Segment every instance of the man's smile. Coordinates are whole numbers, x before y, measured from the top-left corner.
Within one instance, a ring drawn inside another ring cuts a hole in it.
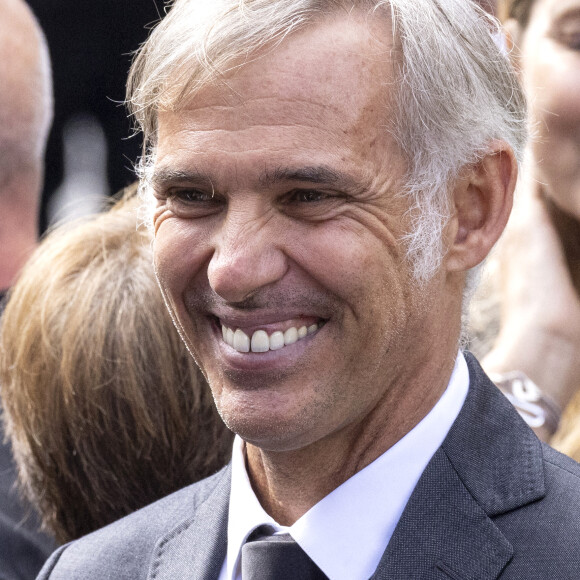
[[[288,321],[280,324],[278,329],[270,329],[244,330],[240,328],[234,329],[221,323],[222,335],[223,339],[227,345],[242,353],[252,352],[255,353],[262,353],[281,349],[296,342],[317,331],[324,323],[323,321],[306,324],[306,318],[294,325],[294,321]]]
[[[297,308],[283,312],[270,309],[251,312],[238,312],[223,308],[217,308],[210,314],[205,316],[211,329],[209,342],[203,341],[210,349],[204,362],[208,369],[222,369],[217,373],[225,372],[230,376],[231,382],[239,387],[259,384],[264,386],[269,382],[263,374],[272,372],[279,373],[300,373],[313,361],[312,356],[321,356],[323,361],[327,356],[328,338],[321,338],[320,331],[329,326],[331,316],[299,313]],[[246,375],[230,375],[231,372],[250,373]]]

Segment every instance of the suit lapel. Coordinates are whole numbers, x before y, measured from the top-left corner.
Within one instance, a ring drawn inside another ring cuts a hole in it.
[[[469,493],[454,470],[444,452],[440,448],[434,456],[414,492],[389,543],[373,579],[380,580],[403,578],[410,580],[445,579],[461,580],[476,579],[496,579],[512,556],[512,547]]]
[[[231,467],[227,466],[211,492],[199,505],[193,507],[195,513],[193,517],[185,521],[157,543],[152,560],[148,580],[217,580],[226,555],[227,545],[227,524],[231,477]]]
[[[504,397],[489,380],[471,355],[466,355],[470,373],[470,390],[464,405],[442,446],[429,463],[410,499],[373,578],[379,580],[402,578],[413,580],[493,580],[499,577],[513,555],[512,547],[493,521],[493,517],[520,507],[543,497],[545,493],[543,474],[541,444]]]
[[[439,580],[496,580],[514,555],[511,545],[493,522],[493,517],[541,498],[545,494],[544,487],[541,445],[507,401],[489,381],[473,357],[466,356],[470,372],[470,390],[463,408],[442,446],[434,455],[414,491],[372,579]],[[231,471],[228,467],[216,481],[215,487],[199,505],[193,507],[194,515],[158,542],[152,559],[149,580],[217,580],[226,555],[227,543],[227,524]]]

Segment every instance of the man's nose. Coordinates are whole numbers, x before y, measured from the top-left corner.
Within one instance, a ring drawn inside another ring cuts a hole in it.
[[[211,288],[227,302],[240,302],[248,298],[262,288],[275,283],[283,277],[287,269],[287,258],[280,246],[280,236],[271,222],[258,219],[236,220],[228,216],[217,234],[214,243],[214,251],[208,267],[208,277]]]

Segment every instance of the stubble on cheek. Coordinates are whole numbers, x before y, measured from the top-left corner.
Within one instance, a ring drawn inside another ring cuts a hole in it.
[[[255,391],[241,391],[221,388],[219,394],[213,392],[221,418],[231,431],[239,435],[246,441],[266,450],[277,451],[289,451],[309,444],[328,433],[324,423],[331,423],[332,414],[341,400],[341,392],[326,389],[322,383],[309,385],[308,396],[291,392],[285,393],[275,389],[263,389]]]
[[[318,375],[316,369],[321,368],[320,353],[310,353],[306,352],[298,364],[282,371],[260,372],[258,376],[249,373],[223,368],[214,360],[208,361],[206,376],[219,413],[227,427],[245,440],[262,448],[281,451],[295,449],[311,442],[326,433],[324,425],[333,422],[333,413],[345,406],[346,395],[340,388],[340,381],[326,370]]]

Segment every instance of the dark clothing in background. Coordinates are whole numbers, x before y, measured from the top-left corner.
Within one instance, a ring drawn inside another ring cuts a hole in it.
[[[125,88],[132,53],[146,40],[151,24],[156,23],[164,12],[164,0],[27,0],[44,30],[49,46],[53,70],[55,105],[55,117],[47,148],[45,183],[41,216],[41,232],[46,228],[46,203],[63,179],[63,130],[68,120],[82,113],[92,114],[100,123],[106,136],[108,148],[108,180],[111,193],[134,182],[133,166],[141,151],[141,138],[131,138],[131,124],[124,106]]]
[[[4,430],[1,418],[1,404],[0,406],[0,580],[31,580],[35,578],[45,561],[57,545],[51,537],[39,531],[40,521],[36,513],[19,498],[15,485],[17,478],[10,445],[4,441]],[[0,317],[3,310],[6,291],[0,291]]]
[[[4,432],[0,422],[0,580],[31,580],[35,578],[47,558],[56,547],[54,540],[48,536],[38,531],[40,523],[39,519],[35,513],[19,499],[18,494],[15,488],[16,474],[10,446],[3,442]]]

